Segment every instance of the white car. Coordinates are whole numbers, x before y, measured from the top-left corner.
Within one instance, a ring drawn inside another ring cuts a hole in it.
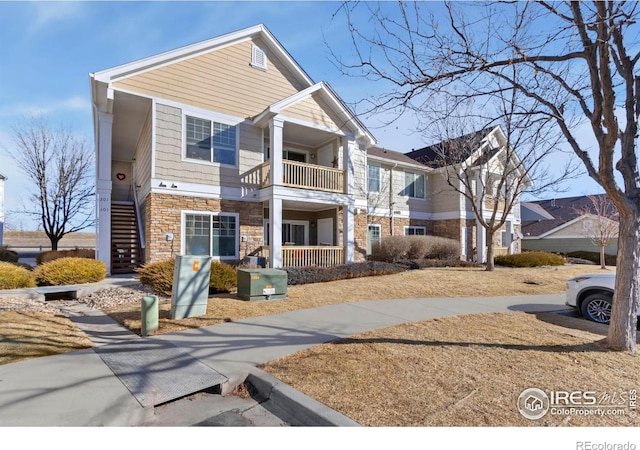
[[[567,281],[566,305],[576,308],[581,312],[582,316],[595,322],[608,324],[611,317],[612,303],[615,281],[615,273],[606,273],[602,274],[592,274],[575,277]]]

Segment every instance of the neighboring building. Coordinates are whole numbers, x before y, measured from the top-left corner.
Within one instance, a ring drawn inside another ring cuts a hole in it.
[[[389,234],[437,234],[461,240],[465,248],[461,257],[469,257],[473,245],[471,217],[460,196],[447,191],[440,171],[400,153],[377,149],[375,139],[326,82],[314,83],[263,25],[259,25],[110,69],[90,74],[97,156],[97,257],[106,263],[110,273],[131,271],[136,265],[181,254],[206,254],[223,261],[237,261],[246,256],[264,256],[272,267],[337,264],[365,259],[372,241]],[[388,177],[391,202],[380,193]],[[520,220],[514,215],[509,237]],[[505,243],[517,252],[510,237]],[[488,138],[499,139],[497,130]]]
[[[5,209],[5,198],[4,185],[6,178],[4,175],[0,174],[0,246],[4,245],[4,241]]]
[[[534,250],[563,253],[578,251],[600,252],[599,247],[590,236],[594,234],[593,230],[599,220],[609,220],[597,216],[590,196],[571,197],[521,203],[522,231],[523,235],[522,246],[523,250]],[[617,237],[605,248],[605,254],[617,255]],[[600,201],[611,202],[605,194],[598,194]],[[592,211],[586,215],[585,211]]]

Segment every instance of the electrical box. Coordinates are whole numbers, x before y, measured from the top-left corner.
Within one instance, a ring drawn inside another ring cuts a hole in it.
[[[171,311],[171,319],[180,319],[199,316],[206,314],[208,299],[210,281],[211,263],[212,258],[207,256],[182,255],[176,257],[172,290]]]
[[[237,274],[237,290],[239,298],[245,300],[264,300],[281,299],[286,298],[287,284],[287,272],[282,270],[274,269],[238,269]]]

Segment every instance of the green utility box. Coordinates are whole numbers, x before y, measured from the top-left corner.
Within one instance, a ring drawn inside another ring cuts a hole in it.
[[[237,272],[237,290],[239,298],[245,300],[262,300],[281,299],[286,297],[287,283],[287,272],[282,270],[274,269],[239,269]]]
[[[207,256],[182,255],[176,257],[172,290],[171,319],[180,319],[199,316],[206,314],[208,299],[210,281],[211,263],[212,258]]]

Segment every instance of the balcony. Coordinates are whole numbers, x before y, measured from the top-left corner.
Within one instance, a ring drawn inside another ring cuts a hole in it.
[[[327,192],[344,193],[344,170],[317,165],[287,160],[283,160],[283,176],[282,185],[290,187],[308,189]],[[264,188],[270,185],[270,175],[271,165],[268,160],[259,166],[261,188]]]
[[[328,267],[345,263],[344,258],[344,251],[342,247],[336,246],[284,246],[282,249],[282,267],[304,267],[311,266]],[[262,246],[259,256],[265,256],[268,260],[269,252],[269,246]]]

